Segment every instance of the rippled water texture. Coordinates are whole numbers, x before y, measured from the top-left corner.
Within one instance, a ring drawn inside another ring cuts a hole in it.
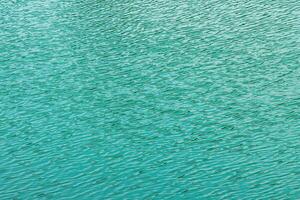
[[[167,0],[148,1],[144,0],[77,0],[1,0],[0,5],[0,158],[0,199],[159,199],[300,199],[300,7],[300,0],[200,1],[192,0],[175,1]]]

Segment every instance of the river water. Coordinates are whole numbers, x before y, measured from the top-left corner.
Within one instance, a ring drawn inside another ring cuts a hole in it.
[[[7,1],[1,0],[0,6],[0,199],[176,199],[300,199],[300,191],[300,0],[276,0],[230,1],[212,0],[205,1],[187,0],[180,1],[162,0],[149,1],[143,0],[67,0],[23,0]]]

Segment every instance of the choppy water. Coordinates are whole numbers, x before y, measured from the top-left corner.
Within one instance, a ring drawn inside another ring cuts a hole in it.
[[[109,0],[23,0],[7,1],[1,0],[0,8],[0,199],[189,199],[300,199],[300,19],[300,0],[211,1],[129,0],[121,1]]]

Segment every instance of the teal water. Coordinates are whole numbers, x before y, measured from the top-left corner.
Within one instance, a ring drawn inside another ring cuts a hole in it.
[[[299,0],[211,1],[129,0],[122,1],[110,0],[23,0],[7,1],[1,0],[0,6],[0,199],[201,199],[300,199],[300,4]]]

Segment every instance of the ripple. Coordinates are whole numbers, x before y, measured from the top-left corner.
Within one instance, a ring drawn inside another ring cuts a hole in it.
[[[277,0],[271,2],[261,1],[178,1],[161,0],[148,2],[142,0],[128,1],[94,1],[20,0],[0,2],[0,149],[0,199],[220,199],[298,199],[300,195],[299,175],[300,121],[299,43],[300,27],[298,11],[300,6],[298,1],[281,2]]]

